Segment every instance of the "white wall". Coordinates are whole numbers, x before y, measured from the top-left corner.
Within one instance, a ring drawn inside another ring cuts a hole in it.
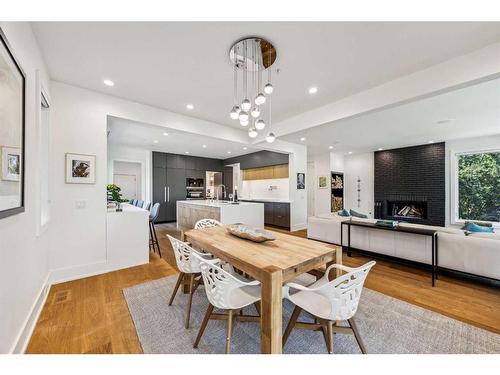
[[[141,164],[141,186],[142,200],[148,202],[152,202],[152,152],[146,149],[114,144],[108,144],[107,169],[108,167],[108,182],[113,181],[114,167],[113,161],[121,161],[136,162]]]
[[[47,71],[29,23],[14,23],[0,22],[1,27],[14,53],[26,75],[26,103],[25,156],[26,160],[25,171],[25,212],[0,220],[0,353],[22,352],[34,322],[44,294],[43,290],[48,274],[48,233],[44,232],[37,236],[38,205],[39,193],[37,122],[40,117],[40,95],[36,80],[36,73],[38,69],[41,83],[47,91],[49,87]]]
[[[122,175],[133,176],[135,181],[134,188],[135,194],[129,196],[123,195],[122,198],[129,199],[133,199],[144,200],[142,185],[144,179],[142,176],[142,166],[140,162],[118,161],[115,160],[112,165],[113,167],[113,180],[110,182],[117,185],[122,189],[121,193],[124,192],[123,188],[117,182],[117,175]]]
[[[358,212],[368,215],[369,217],[373,217],[374,198],[374,155],[373,151],[368,153],[349,155],[344,156],[344,207],[347,209],[352,209]],[[357,193],[358,183],[357,182],[359,176],[360,182],[360,201],[358,207],[358,191]]]
[[[282,178],[278,179],[250,180],[243,180],[240,194],[242,199],[273,199],[285,201],[289,201],[289,190],[290,186],[288,178]],[[272,191],[269,187],[273,187]]]
[[[331,212],[331,190],[329,185],[327,189],[320,189],[318,186],[318,176],[328,176],[328,182],[331,175],[330,158],[330,152],[314,156],[312,160],[314,167],[314,171],[313,186],[309,186],[310,192],[309,194],[314,194],[314,209],[315,215],[323,214]]]

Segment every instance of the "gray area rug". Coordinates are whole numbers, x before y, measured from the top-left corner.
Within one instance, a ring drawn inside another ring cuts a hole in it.
[[[425,309],[365,288],[355,318],[368,353],[413,354],[430,353],[500,353],[500,335],[484,330]],[[123,290],[144,353],[183,354],[191,354],[224,353],[225,343],[226,321],[210,321],[197,350],[192,347],[208,304],[203,286],[199,287],[193,298],[190,329],[185,330],[184,324],[187,295],[180,292],[176,297],[172,306],[168,306],[168,301],[174,286],[177,275],[130,287]],[[322,333],[297,329],[292,331],[283,353],[299,353],[318,354],[327,353]],[[235,322],[232,340],[232,353],[260,353],[260,326],[256,323]],[[352,335],[335,334],[334,339],[334,353],[361,353]],[[294,306],[285,299],[283,309],[284,313],[283,326],[285,328]],[[251,306],[245,310],[245,314],[256,314],[255,308]],[[310,317],[303,312],[299,320],[310,321]]]

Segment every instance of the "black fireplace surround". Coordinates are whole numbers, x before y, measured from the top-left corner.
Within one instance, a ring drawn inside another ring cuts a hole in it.
[[[379,219],[386,219],[440,226],[445,226],[445,143],[440,143],[417,146],[375,152],[374,161],[374,183],[375,217]]]

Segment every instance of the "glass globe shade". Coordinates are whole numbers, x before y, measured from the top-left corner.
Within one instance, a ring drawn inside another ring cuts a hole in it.
[[[251,116],[255,118],[259,117],[260,115],[260,109],[258,107],[254,107],[251,111]]]
[[[240,125],[242,126],[246,126],[244,127],[248,126],[249,122],[249,120],[243,121],[240,120]]]
[[[251,106],[251,102],[247,99],[244,99],[242,102],[241,107],[243,111],[247,111],[250,110]]]
[[[230,117],[235,120],[238,119],[240,110],[239,106],[233,106],[233,107],[230,113]]]
[[[266,136],[266,140],[269,144],[270,143],[274,142],[276,138],[274,134],[271,132]]]
[[[260,119],[255,122],[255,127],[257,130],[261,130],[265,128],[266,124],[265,123],[262,119]]]
[[[249,137],[252,138],[256,138],[258,134],[257,130],[254,128],[250,128],[248,132]]]
[[[240,122],[243,121],[248,121],[249,117],[248,112],[247,112],[243,110],[239,112],[239,118]]]
[[[267,83],[264,87],[264,92],[269,95],[273,93],[274,88],[271,83]]]
[[[266,101],[266,96],[265,98],[264,94],[260,93],[256,96],[255,100],[255,104],[260,105],[264,104]]]

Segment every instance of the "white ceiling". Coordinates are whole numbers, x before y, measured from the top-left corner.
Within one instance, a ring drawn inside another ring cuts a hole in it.
[[[207,120],[238,127],[236,122],[229,119],[228,112],[232,105],[233,73],[228,57],[228,51],[232,43],[243,36],[258,35],[265,37],[276,45],[278,56],[276,66],[282,70],[274,83],[276,88],[273,101],[273,117],[276,122],[399,77],[463,54],[500,40],[500,28],[498,23],[343,23],[249,22],[227,23],[177,23],[173,22],[151,23],[71,23],[45,22],[33,24],[33,29],[41,48],[51,76],[56,80]],[[308,94],[307,89],[316,84],[320,90],[313,96]],[[104,86],[102,82],[106,77],[116,82],[114,87]],[[195,107],[193,111],[186,110],[186,103],[192,103]]]
[[[224,159],[249,153],[258,151],[261,149],[244,144],[237,143],[206,136],[176,130],[161,126],[157,126],[151,125],[116,117],[108,116],[108,144],[115,144],[136,147],[149,150],[179,154],[185,154],[187,150],[190,155],[207,157],[220,159]],[[153,143],[156,139],[159,143]],[[163,135],[166,132],[168,136]],[[203,145],[207,146],[205,149]]]
[[[360,153],[358,152],[376,151],[379,147],[387,149],[413,145],[423,144],[433,141],[437,142],[455,139],[496,134],[500,134],[500,78],[443,94],[361,116],[319,126],[311,129],[306,132],[297,132],[281,137],[282,140],[308,145],[308,154],[312,155],[332,151]],[[300,137],[305,137],[306,141],[300,141]],[[333,146],[333,150],[329,150],[329,146]],[[437,123],[444,120],[444,123]]]

